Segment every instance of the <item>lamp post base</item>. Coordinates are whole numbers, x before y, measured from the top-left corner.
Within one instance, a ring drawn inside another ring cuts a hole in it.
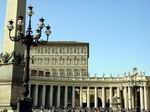
[[[17,112],[33,112],[31,111],[32,109],[32,99],[30,98],[23,98],[19,99],[19,101],[17,105]]]

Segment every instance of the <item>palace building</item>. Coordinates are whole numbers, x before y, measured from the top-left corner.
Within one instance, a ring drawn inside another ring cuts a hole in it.
[[[136,68],[120,76],[116,77],[111,76],[107,77],[103,74],[99,74],[99,77],[95,76],[91,77],[88,70],[89,50],[89,43],[84,42],[70,41],[51,41],[46,45],[42,45],[31,48],[30,57],[30,80],[29,84],[30,93],[28,97],[33,98],[33,106],[54,107],[65,107],[69,106],[74,107],[91,107],[114,108],[121,109],[119,108],[129,109],[138,108],[142,110],[150,110],[150,76],[145,76],[145,73],[140,71]],[[6,109],[10,112],[15,112],[17,105],[18,100],[21,96],[23,73],[24,75],[24,65],[21,63],[15,63],[20,62],[22,54],[24,56],[24,46],[16,42],[12,42],[9,37],[9,32],[7,28],[8,22],[11,18],[14,22],[14,30],[11,32],[14,37],[17,33],[17,17],[21,15],[25,18],[26,16],[26,0],[7,0],[6,14],[4,27],[3,50],[3,56],[0,56],[0,109]],[[15,62],[14,60],[15,59],[13,55],[15,53],[16,56],[21,56],[19,58],[17,57]],[[22,32],[24,34],[24,28]],[[94,66],[98,66],[98,64]]]
[[[150,106],[150,99],[149,95],[150,91],[150,86],[149,82],[150,78],[149,76],[145,76],[145,73],[139,71],[135,68],[131,71],[119,77],[112,77],[114,76],[106,77],[105,76],[99,77],[95,76],[91,78],[88,72],[89,46],[89,43],[73,41],[52,41],[46,45],[42,45],[38,47],[32,47],[31,51],[30,60],[30,93],[29,97],[33,98],[33,105],[38,106],[44,106],[44,107],[48,106],[65,107],[69,105],[73,107],[96,107],[94,108],[100,107],[104,108],[116,106],[117,108],[133,109],[135,106],[139,108],[148,110]]]

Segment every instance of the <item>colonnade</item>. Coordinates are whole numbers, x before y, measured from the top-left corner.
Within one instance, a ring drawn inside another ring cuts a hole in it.
[[[117,101],[119,105],[120,102],[121,103],[120,107],[122,107],[126,109],[131,109],[135,107],[133,106],[138,106],[142,109],[148,110],[150,105],[148,104],[150,103],[148,97],[149,88],[147,86],[143,86],[137,87],[136,92],[134,92],[134,88],[129,86],[119,87],[103,87],[75,86],[55,85],[43,85],[31,84],[30,87],[30,97],[33,98],[33,105],[51,106],[55,106],[60,107],[58,106],[63,106],[65,107],[69,105],[73,107],[77,106],[78,107],[83,107],[86,103],[86,107],[103,107],[103,108],[107,107],[111,107],[114,105],[113,102],[113,97],[118,97]],[[92,100],[91,95],[93,95],[94,96]],[[94,103],[93,104],[93,105],[90,104]],[[82,100],[84,99],[85,101]]]

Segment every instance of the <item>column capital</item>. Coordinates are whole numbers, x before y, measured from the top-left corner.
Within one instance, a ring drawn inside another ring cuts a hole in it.
[[[83,86],[80,86],[80,88],[83,88]]]
[[[102,86],[102,88],[105,88],[105,86]]]
[[[77,87],[74,85],[70,86],[73,87]]]

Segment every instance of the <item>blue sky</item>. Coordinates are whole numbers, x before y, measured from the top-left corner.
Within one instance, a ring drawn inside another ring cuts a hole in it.
[[[89,42],[90,46],[89,71],[91,75],[97,73],[97,75],[102,76],[103,73],[105,73],[109,76],[111,73],[114,75],[122,74],[129,71],[134,67],[138,67],[139,70],[146,72],[146,75],[150,75],[150,41],[150,0],[27,0],[28,7],[30,4],[34,7],[33,26],[34,30],[38,21],[38,18],[43,17],[45,18],[45,23],[49,23],[52,28],[52,34],[50,40],[73,40],[80,41]],[[6,0],[0,0],[0,25],[3,26],[4,23],[5,8],[5,4]],[[0,45],[2,46],[3,27],[1,27],[0,30]]]

